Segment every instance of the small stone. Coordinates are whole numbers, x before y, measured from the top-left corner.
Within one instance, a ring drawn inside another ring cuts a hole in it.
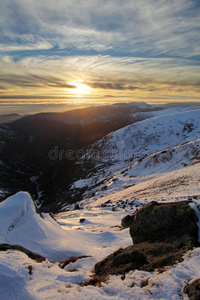
[[[81,223],[82,223],[87,219],[83,218],[82,218],[78,221]]]
[[[76,204],[74,208],[74,210],[80,210],[82,208],[78,205],[80,204]]]

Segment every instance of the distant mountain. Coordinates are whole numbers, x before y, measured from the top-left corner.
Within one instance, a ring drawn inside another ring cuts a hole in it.
[[[58,206],[65,207],[65,204],[79,200],[93,197],[96,199],[106,193],[110,186],[118,185],[119,189],[127,187],[131,184],[135,184],[134,177],[144,173],[150,175],[160,172],[167,172],[167,169],[178,169],[191,164],[199,154],[200,150],[199,146],[200,130],[200,110],[182,110],[179,113],[175,108],[175,113],[171,109],[169,115],[166,110],[164,115],[156,116],[133,124],[111,133],[105,136],[83,151],[83,157],[77,161],[70,169],[69,173],[65,171],[67,168],[67,161],[62,162],[40,178],[41,202],[44,207],[50,205],[53,210]],[[154,161],[154,171],[152,171],[152,165]],[[123,176],[118,174],[124,174]]]
[[[23,117],[22,115],[16,114],[7,114],[5,115],[0,115],[0,124],[13,122],[14,121],[19,119]]]
[[[144,102],[134,102],[130,103],[119,103],[111,105],[98,106],[94,106],[60,113],[43,113],[37,114],[32,117],[33,118],[58,121],[69,124],[75,124],[86,125],[94,123],[103,123],[107,122],[118,121],[123,122],[127,124],[131,122],[131,114],[138,113],[138,118],[143,118],[142,115],[143,112],[149,112],[159,110],[159,108],[156,108]],[[141,113],[141,117],[140,115],[139,113]]]

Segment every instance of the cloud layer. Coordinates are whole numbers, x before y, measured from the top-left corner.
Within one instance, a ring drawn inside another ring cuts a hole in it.
[[[77,88],[68,83],[81,79],[93,89],[93,95],[103,96],[108,93],[112,96],[141,97],[145,98],[156,96],[165,98],[172,97],[185,97],[199,99],[200,47],[200,17],[199,19],[200,5],[198,0],[142,0],[138,1],[128,0],[89,0],[85,1],[77,0],[50,0],[46,1],[32,0],[1,0],[0,21],[0,89],[0,97],[5,98],[12,97],[62,97],[71,95],[71,90]]]

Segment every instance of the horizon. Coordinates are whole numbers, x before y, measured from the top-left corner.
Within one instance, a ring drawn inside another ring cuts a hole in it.
[[[42,2],[38,0],[13,0],[9,1],[3,0],[1,5],[0,18],[1,27],[5,29],[0,34],[0,114],[8,112],[12,113],[25,112],[29,110],[33,113],[42,109],[46,111],[57,104],[63,107],[80,107],[109,104],[120,102],[144,102],[148,103],[183,102],[200,102],[199,87],[200,61],[199,33],[200,21],[199,17],[200,5],[197,0],[189,1],[184,0],[167,2],[162,0],[143,0],[139,2],[131,1],[114,0],[104,1],[96,0],[84,2],[80,1],[65,0]]]
[[[193,107],[196,109],[200,109],[200,103],[199,101],[193,102],[187,101],[183,102],[177,101],[179,102],[164,102],[162,101],[158,102],[138,101],[122,102],[120,102],[106,103],[99,102],[101,103],[75,104],[74,105],[68,104],[42,104],[10,105],[4,105],[0,107],[0,116],[19,115],[19,116],[32,115],[42,113],[62,113],[81,109],[85,109],[91,107],[96,107],[113,105],[122,104],[130,104],[145,103],[152,106],[153,107],[167,108],[178,107]]]

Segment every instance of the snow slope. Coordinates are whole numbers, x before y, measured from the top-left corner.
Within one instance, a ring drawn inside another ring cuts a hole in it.
[[[200,139],[190,142],[149,155],[120,170],[115,172],[105,180],[99,185],[92,189],[93,196],[92,201],[112,194],[143,182],[147,182],[151,179],[158,177],[164,174],[164,173],[169,173],[180,170],[181,173],[187,173],[186,167],[198,162],[199,162],[200,158]],[[79,188],[81,185],[88,184],[86,179],[75,183],[76,185],[79,184]],[[91,191],[85,192],[86,198],[91,194]]]
[[[89,158],[93,151],[98,151],[98,156],[95,156],[96,159],[100,159],[105,162],[109,160],[117,161],[121,162],[118,168],[127,161],[134,160],[143,156],[146,155],[152,154],[170,147],[174,147],[187,142],[200,138],[200,110],[195,110],[191,111],[175,113],[172,113],[151,118],[133,124],[125,127],[113,133],[109,134],[91,146],[88,150],[86,157]]]
[[[106,136],[88,148],[83,163],[83,169],[89,161],[93,162],[94,168],[86,177],[74,182],[70,189],[74,190],[86,188],[86,192],[83,193],[83,198],[90,198],[92,194],[96,194],[93,199],[104,196],[109,192],[118,190],[148,179],[158,176],[162,173],[180,169],[193,163],[200,150],[200,110],[179,111],[175,110],[166,110],[164,115],[160,115],[125,127],[117,131]]]
[[[16,244],[21,245],[26,248],[47,258],[52,261],[60,261],[69,258],[70,256],[91,255],[90,246],[92,249],[92,253],[99,252],[105,242],[108,239],[113,240],[113,244],[110,248],[110,252],[114,251],[115,247],[121,247],[121,243],[118,232],[101,232],[101,230],[86,232],[88,231],[81,232],[81,229],[79,219],[84,216],[84,211],[81,215],[75,211],[69,211],[67,220],[60,221],[61,226],[48,214],[42,214],[43,217],[36,213],[34,204],[29,194],[24,192],[20,192],[8,198],[0,204],[0,243]],[[116,225],[117,213],[115,216],[111,216],[110,212],[106,213],[102,213],[108,217],[109,224]],[[95,222],[97,227],[101,225],[101,220],[95,216]],[[98,259],[101,259],[107,252],[102,251],[102,253]],[[127,246],[130,242],[130,238],[127,233]],[[89,224],[87,221],[82,228]]]
[[[102,287],[88,286],[81,286],[81,283],[88,281],[91,277],[94,264],[120,247],[125,247],[131,244],[131,238],[127,229],[121,230],[120,225],[121,218],[135,209],[143,203],[138,201],[133,202],[131,207],[127,202],[125,209],[118,207],[114,212],[111,203],[104,207],[99,206],[95,202],[95,206],[85,203],[84,209],[68,211],[59,214],[55,216],[62,228],[57,224],[52,221],[54,233],[51,237],[49,225],[46,219],[41,222],[38,221],[38,217],[35,213],[30,197],[27,193],[19,193],[5,201],[0,209],[1,213],[1,218],[6,212],[8,216],[1,220],[1,235],[8,236],[6,229],[9,228],[9,224],[14,224],[14,230],[21,231],[22,239],[27,242],[35,231],[37,226],[33,226],[34,223],[39,223],[41,231],[46,232],[46,237],[45,241],[46,247],[58,242],[61,237],[60,231],[62,231],[63,238],[72,234],[68,248],[74,249],[74,255],[78,253],[82,247],[82,242],[85,241],[85,245],[87,252],[91,257],[80,259],[75,262],[68,265],[64,269],[60,269],[57,262],[51,262],[47,260],[41,263],[37,263],[29,258],[23,253],[13,250],[0,252],[0,298],[4,300],[11,299],[23,300],[56,299],[61,300],[68,299],[72,300],[85,299],[95,300],[100,299],[171,299],[175,300],[187,298],[183,291],[188,282],[200,277],[200,272],[199,268],[200,260],[200,248],[197,248],[185,254],[184,261],[172,267],[166,267],[165,272],[160,273],[156,270],[152,272],[136,271],[129,271],[123,281],[120,276],[110,276],[108,282],[102,284]],[[59,242],[54,254],[55,261],[59,261],[62,246]],[[38,232],[38,241],[36,241],[44,252],[44,244],[41,238],[41,233]],[[23,229],[27,224],[28,217],[32,224],[32,228],[25,232]],[[200,204],[200,198],[196,198],[193,205]],[[21,218],[17,218],[18,221],[12,222],[20,215],[23,210],[25,212]],[[79,223],[80,218],[85,218],[85,222]],[[16,208],[17,212],[13,213]],[[0,237],[2,242],[3,236]],[[148,281],[148,284],[143,284]]]
[[[43,218],[38,214],[36,213],[34,204],[29,194],[24,192],[20,192],[15,195],[8,198],[4,201],[0,203],[0,243],[16,244],[20,245],[51,260],[61,260],[73,255],[81,255],[86,254],[87,250],[83,245],[80,250],[78,241],[74,237],[73,233],[64,231],[55,220],[48,215],[50,214],[43,214]]]

